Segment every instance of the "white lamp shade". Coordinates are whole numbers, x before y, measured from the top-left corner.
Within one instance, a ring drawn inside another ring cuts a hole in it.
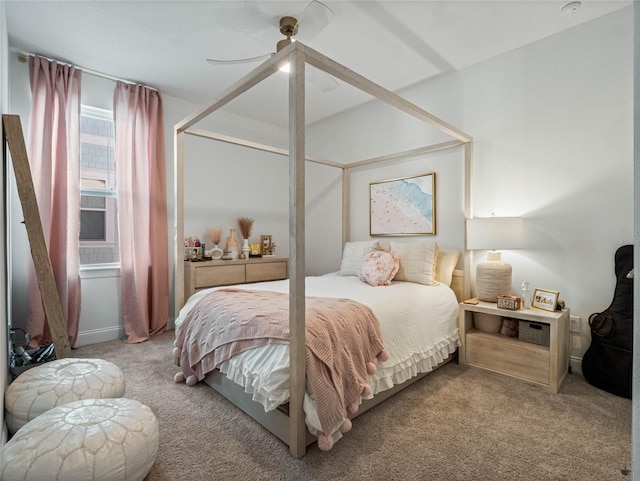
[[[475,218],[466,220],[466,243],[467,249],[475,250],[517,249],[522,247],[524,238],[523,233],[522,219],[518,217],[492,217],[488,218]]]

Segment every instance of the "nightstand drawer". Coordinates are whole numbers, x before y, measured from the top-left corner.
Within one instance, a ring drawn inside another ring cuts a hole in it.
[[[195,269],[195,286],[199,289],[205,287],[211,287],[225,285],[245,283],[245,265],[229,265],[227,266],[215,266],[199,267]]]
[[[549,385],[550,381],[550,357],[549,348],[496,335],[477,332],[469,332],[466,337],[466,363],[494,371]]]
[[[271,262],[273,263],[251,264],[246,264],[246,283],[254,282],[258,282],[272,280],[287,279],[287,262]]]

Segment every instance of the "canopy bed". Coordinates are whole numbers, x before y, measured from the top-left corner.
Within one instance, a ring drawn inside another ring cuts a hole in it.
[[[308,294],[332,297],[331,288],[326,284],[355,281],[322,276],[305,280],[305,161],[314,162],[342,169],[342,242],[345,247],[350,240],[350,202],[349,198],[350,172],[354,169],[443,150],[461,147],[464,157],[464,218],[470,218],[470,183],[472,144],[472,138],[462,131],[299,42],[295,42],[283,49],[232,86],[217,99],[177,124],[175,128],[175,202],[176,234],[175,305],[177,310],[184,306],[176,324],[183,325],[189,306],[200,300],[193,296],[185,306],[182,244],[178,241],[184,238],[184,141],[187,134],[278,154],[289,156],[289,280],[281,284],[268,282],[250,287],[257,292],[264,289],[287,293],[288,315],[288,402],[285,407],[268,412],[238,385],[216,369],[206,375],[205,382],[237,405],[286,443],[294,457],[303,457],[307,445],[316,439],[308,431],[305,422],[305,387],[306,381],[305,310],[311,301]],[[310,65],[433,127],[454,140],[347,164],[312,158],[305,153],[305,63]],[[193,128],[196,124],[277,71],[286,63],[290,64],[289,87],[289,151],[263,144]],[[455,271],[451,285],[456,295],[444,293],[457,307],[457,301],[468,297],[470,292],[470,259],[466,254],[463,258],[464,272]],[[426,374],[418,368],[418,374],[400,384],[384,390],[371,399],[362,402],[358,415]],[[384,309],[381,303],[372,301],[372,309],[376,315]],[[381,320],[383,337],[386,328]],[[356,292],[364,289],[353,285]],[[365,292],[364,303],[369,303]]]

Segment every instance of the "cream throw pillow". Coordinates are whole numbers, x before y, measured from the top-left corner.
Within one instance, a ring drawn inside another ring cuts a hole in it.
[[[460,256],[460,251],[453,249],[446,249],[438,248],[436,267],[436,280],[448,286],[451,286],[453,271],[454,271]]]
[[[359,276],[361,269],[363,259],[365,255],[378,249],[378,240],[372,240],[370,241],[362,241],[346,242],[343,251],[343,253],[339,275],[344,276]]]
[[[396,255],[400,262],[400,266],[394,280],[399,281],[405,281],[429,285],[433,285],[436,281],[436,262],[438,251],[438,247],[436,243],[427,241],[423,242],[400,242],[390,241],[391,251]]]

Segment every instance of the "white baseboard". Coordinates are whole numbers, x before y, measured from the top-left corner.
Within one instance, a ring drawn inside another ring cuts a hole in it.
[[[572,373],[582,374],[582,358],[580,357],[571,356],[569,361],[569,365]]]
[[[80,347],[86,345],[120,339],[124,338],[124,330],[123,326],[114,326],[107,328],[97,329],[79,332],[77,338],[75,347]]]

